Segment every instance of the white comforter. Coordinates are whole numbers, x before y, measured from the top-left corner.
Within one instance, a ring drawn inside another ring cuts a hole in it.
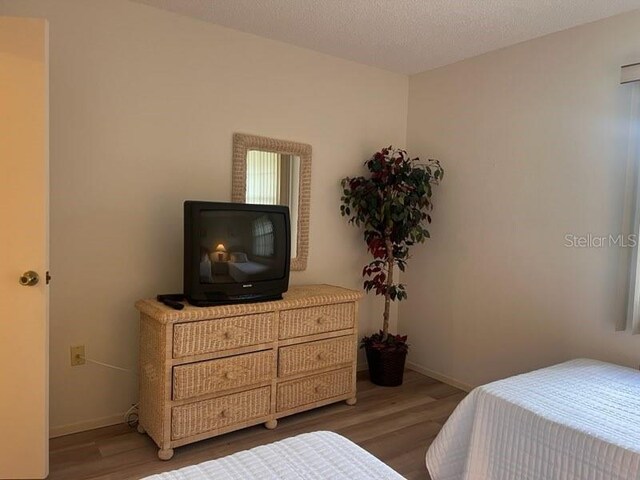
[[[474,389],[457,407],[427,452],[426,464],[434,480],[617,480],[640,479],[640,371],[592,360],[580,359],[496,382]]]
[[[250,281],[253,276],[261,274],[267,271],[269,267],[265,265],[255,262],[248,261],[244,262],[228,262],[229,274],[236,282],[243,282]]]
[[[345,438],[332,432],[321,431],[300,435],[207,462],[173,471],[148,477],[144,480],[306,480],[402,480],[400,475],[369,453]]]

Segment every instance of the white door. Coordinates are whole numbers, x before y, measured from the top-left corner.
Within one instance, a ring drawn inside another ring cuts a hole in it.
[[[0,479],[46,478],[48,471],[48,291],[46,279],[48,264],[48,36],[46,21],[42,19],[0,17]],[[34,277],[22,275],[30,270],[40,275],[36,284]]]

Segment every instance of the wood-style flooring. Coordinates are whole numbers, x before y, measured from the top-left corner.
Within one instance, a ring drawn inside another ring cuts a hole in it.
[[[157,459],[157,448],[151,439],[122,424],[52,439],[50,445],[50,480],[113,480],[136,479],[202,462],[302,433],[320,430],[330,430],[347,437],[409,479],[428,479],[424,459],[426,450],[445,421],[465,395],[462,391],[412,371],[407,371],[403,386],[390,388],[375,386],[369,382],[365,373],[359,374],[357,404],[351,408],[343,402],[281,419],[275,430],[267,430],[261,425],[234,432],[176,449],[173,459],[165,463]]]

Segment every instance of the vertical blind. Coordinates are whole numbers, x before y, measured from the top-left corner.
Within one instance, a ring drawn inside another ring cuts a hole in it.
[[[280,203],[280,183],[281,175],[280,170],[281,166],[280,157],[278,153],[251,150],[247,152],[247,167],[246,203],[275,205]]]

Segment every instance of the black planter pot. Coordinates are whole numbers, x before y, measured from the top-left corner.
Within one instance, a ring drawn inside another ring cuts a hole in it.
[[[387,350],[383,350],[373,349],[365,346],[370,378],[374,384],[382,386],[398,386],[402,384],[407,351]]]

